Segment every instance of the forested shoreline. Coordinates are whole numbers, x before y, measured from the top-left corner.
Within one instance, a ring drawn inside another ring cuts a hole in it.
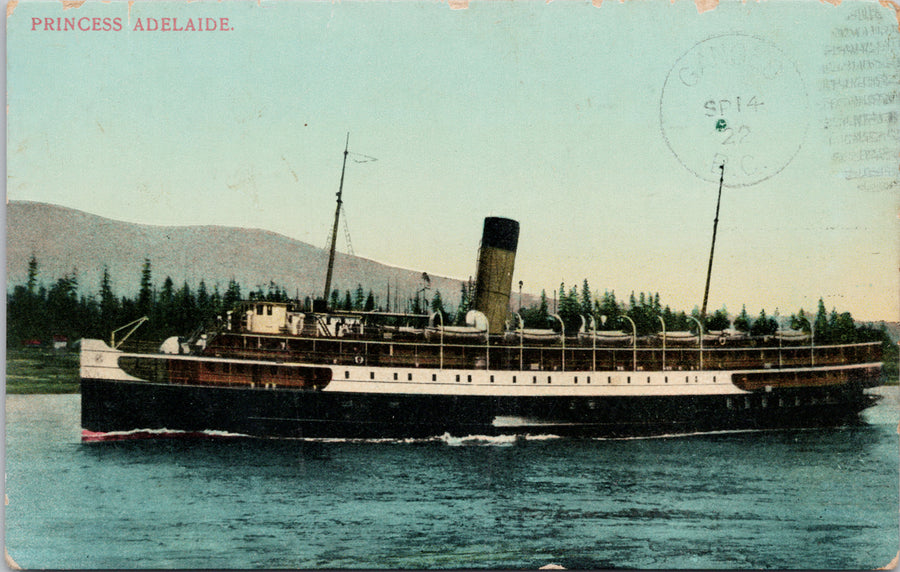
[[[293,302],[301,308],[311,308],[312,297],[289,296],[284,287],[274,283],[249,289],[231,279],[222,292],[217,282],[210,288],[204,279],[193,285],[186,282],[177,287],[167,275],[158,285],[154,279],[151,259],[145,259],[141,268],[140,289],[134,297],[118,295],[112,288],[112,278],[106,268],[96,289],[79,283],[77,269],[51,280],[48,287],[41,275],[39,262],[33,255],[29,263],[26,283],[14,286],[7,296],[7,348],[16,348],[32,345],[50,346],[52,340],[66,339],[70,344],[84,337],[108,339],[112,331],[145,316],[149,319],[137,335],[141,339],[157,341],[176,335],[186,335],[206,325],[244,299]],[[667,331],[696,331],[701,312],[696,307],[689,313],[661,304],[659,293],[631,292],[627,302],[617,300],[615,292],[606,291],[595,297],[586,278],[580,287],[561,284],[550,298],[544,290],[537,303],[518,310],[527,328],[558,328],[561,320],[567,333],[574,333],[583,326],[582,316],[596,319],[597,329],[631,331],[633,322],[638,336],[659,332],[664,322]],[[849,312],[828,311],[820,298],[815,315],[809,315],[802,309],[788,316],[763,311],[751,318],[744,306],[737,315],[730,315],[724,307],[711,311],[703,321],[704,332],[733,329],[756,336],[773,335],[781,328],[812,332],[817,344],[879,341],[884,344],[886,368],[897,370],[897,349],[884,327],[856,323]],[[462,282],[459,307],[447,308],[439,290],[427,299],[427,288],[406,299],[382,300],[360,283],[354,291],[331,291],[330,306],[336,310],[359,311],[389,311],[414,314],[442,311],[445,324],[463,323],[474,296],[474,281]],[[514,292],[511,306],[519,307]]]

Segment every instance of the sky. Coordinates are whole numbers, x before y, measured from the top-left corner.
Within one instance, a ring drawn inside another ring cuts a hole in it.
[[[158,225],[222,225],[261,228],[324,247],[330,230],[348,132],[350,152],[343,185],[346,219],[355,254],[397,266],[463,279],[473,274],[484,216],[505,216],[522,224],[514,280],[533,294],[589,281],[594,292],[659,292],[663,304],[688,311],[702,303],[722,160],[726,162],[708,306],[739,313],[814,311],[818,301],[863,320],[900,320],[898,65],[900,35],[896,11],[874,2],[727,2],[703,12],[693,2],[471,2],[466,9],[453,9],[446,2],[87,2],[78,7],[58,2],[19,2],[7,17],[7,199],[55,203],[117,220]],[[227,17],[226,31],[150,31],[167,17],[174,28]],[[68,17],[77,29],[58,31]]]

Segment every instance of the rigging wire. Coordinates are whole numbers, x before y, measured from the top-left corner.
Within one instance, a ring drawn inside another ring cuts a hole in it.
[[[341,209],[343,216],[344,229],[346,245],[348,253],[352,256],[356,256],[352,244],[348,223],[348,218],[346,212],[342,204]]]

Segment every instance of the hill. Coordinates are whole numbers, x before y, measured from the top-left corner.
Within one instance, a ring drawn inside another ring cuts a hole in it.
[[[232,278],[240,284],[245,295],[258,286],[266,287],[271,280],[285,288],[290,296],[322,295],[328,255],[323,249],[266,230],[215,226],[151,226],[112,220],[77,210],[44,203],[10,201],[7,205],[7,247],[6,256],[7,290],[27,281],[28,262],[33,254],[39,263],[38,281],[47,286],[75,268],[81,293],[88,295],[97,294],[104,266],[109,269],[114,291],[119,295],[133,296],[139,288],[141,270],[145,257],[151,261],[153,280],[158,288],[169,275],[177,287],[186,281],[193,289],[202,278],[211,292],[216,285],[222,293]],[[388,281],[392,299],[399,290],[401,305],[423,287],[421,272],[391,266],[338,252],[335,261],[333,289],[354,291],[359,283],[367,290],[371,288],[379,300],[385,300]],[[438,289],[448,306],[457,306],[462,282],[452,278],[431,276],[431,295]]]

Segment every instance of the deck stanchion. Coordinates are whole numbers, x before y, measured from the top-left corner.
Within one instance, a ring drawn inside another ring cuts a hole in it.
[[[782,349],[782,345],[783,337],[781,334],[781,327],[780,323],[776,318],[777,334],[779,343],[778,356],[779,363],[778,367],[781,368],[783,367]]]
[[[662,370],[665,371],[666,369],[665,361],[666,351],[666,328],[664,320],[662,316],[657,316],[661,324],[662,328]]]
[[[698,327],[699,351],[699,369],[703,371],[703,327],[701,322],[696,318],[692,316],[687,316],[687,318],[692,320],[697,323]]]
[[[561,326],[561,338],[562,356],[561,371],[565,371],[565,328],[564,323],[558,314],[552,314],[551,316],[560,322]]]
[[[441,311],[437,311],[432,315],[432,319],[436,315],[440,318],[439,347],[439,369],[443,370],[444,354],[444,346],[443,342],[444,336],[444,327],[442,313]]]
[[[523,359],[524,337],[524,321],[521,316],[517,311],[515,314],[518,320],[519,326],[519,335],[520,339],[519,354],[519,370],[522,371],[523,369]]]
[[[633,366],[632,370],[637,372],[636,365],[636,354],[637,350],[636,335],[636,325],[634,321],[628,316],[624,314],[618,317],[626,319],[630,322],[633,330],[632,341],[633,339]]]

